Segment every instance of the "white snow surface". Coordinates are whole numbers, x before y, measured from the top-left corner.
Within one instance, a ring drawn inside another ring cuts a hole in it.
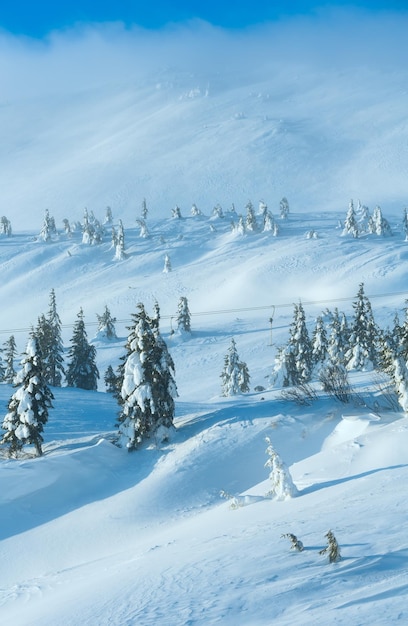
[[[31,326],[48,308],[48,295],[54,287],[67,350],[78,310],[82,307],[90,340],[106,304],[116,319],[117,340],[94,339],[101,376],[98,392],[53,388],[55,398],[44,432],[44,457],[34,459],[30,449],[17,461],[0,450],[0,623],[16,626],[215,626],[379,625],[408,624],[407,539],[408,417],[388,404],[371,372],[349,373],[360,402],[345,406],[320,394],[310,407],[282,400],[280,389],[269,386],[278,346],[286,342],[294,304],[302,300],[310,332],[317,315],[336,306],[351,317],[353,300],[362,281],[380,327],[389,326],[407,297],[408,246],[401,228],[402,210],[406,202],[406,69],[374,76],[369,71],[327,72],[328,83],[312,72],[278,74],[270,79],[218,81],[207,97],[193,97],[197,79],[150,81],[139,87],[90,90],[4,104],[0,110],[3,211],[13,224],[13,237],[0,236],[1,342],[13,333],[22,352]],[[130,318],[140,300],[151,313],[156,299],[161,307],[161,330],[175,363],[177,388],[175,432],[166,444],[152,439],[132,454],[112,444],[118,405],[104,390],[103,375],[108,365],[117,366],[124,349]],[[60,228],[62,218],[81,222],[85,204],[101,222],[107,204],[112,206],[115,225],[124,220],[126,258],[116,260],[108,231],[102,245],[84,245],[80,231],[45,242],[38,240],[44,209],[49,208]],[[366,235],[357,240],[343,235],[337,221],[344,220],[351,196],[372,208],[378,203],[392,227],[393,237]],[[243,215],[248,198],[257,206],[262,197],[280,226],[280,234],[253,232],[242,235],[230,231],[231,203]],[[251,393],[222,399],[220,373],[232,338],[249,370]],[[264,496],[269,490],[266,436],[290,471],[297,496],[279,502]],[[173,333],[180,296],[188,297],[192,335]],[[335,565],[319,554],[329,528],[335,534],[343,558]],[[146,221],[150,235],[142,238],[136,221],[143,196],[151,210]],[[292,208],[287,220],[278,220],[279,199],[286,195]],[[304,552],[292,552],[284,533],[294,533],[304,545]],[[14,388],[2,383],[0,393],[4,414]],[[215,203],[223,205],[225,219],[210,215]],[[165,255],[171,258],[172,272],[162,273]],[[190,216],[191,203],[196,202],[204,215]],[[181,207],[182,219],[170,218],[176,203]],[[220,498],[222,490],[235,500]]]

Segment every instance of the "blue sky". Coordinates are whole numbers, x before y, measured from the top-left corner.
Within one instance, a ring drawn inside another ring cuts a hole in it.
[[[215,25],[227,28],[243,28],[250,25],[272,21],[295,14],[312,14],[323,7],[341,6],[345,5],[378,11],[385,10],[408,10],[408,0],[352,0],[348,3],[311,0],[232,0],[228,2],[220,0],[156,0],[152,2],[147,0],[2,0],[0,8],[0,28],[15,34],[21,34],[37,38],[45,37],[50,31],[69,28],[79,23],[121,21],[127,26],[134,24],[150,29],[156,29],[172,22],[180,23],[197,17]]]

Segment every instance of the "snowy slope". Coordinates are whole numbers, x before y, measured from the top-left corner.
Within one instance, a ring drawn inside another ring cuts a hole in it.
[[[277,346],[286,340],[294,302],[303,299],[310,329],[318,312],[336,306],[350,314],[359,282],[364,281],[379,323],[385,327],[405,304],[406,244],[398,215],[388,216],[393,226],[393,237],[366,236],[356,240],[341,236],[336,215],[323,213],[306,215],[291,214],[276,238],[269,233],[231,234],[229,216],[223,219],[206,216],[148,221],[150,238],[139,238],[139,228],[126,231],[127,259],[115,262],[109,240],[99,246],[82,245],[80,234],[46,243],[35,240],[35,233],[18,234],[0,241],[1,265],[4,276],[3,325],[26,330],[47,307],[49,289],[55,286],[67,346],[78,307],[83,305],[90,338],[96,331],[92,318],[107,303],[117,318],[118,341],[95,341],[101,374],[123,354],[127,321],[140,298],[151,308],[156,297],[163,309],[162,330],[175,362],[179,393],[174,440],[163,446],[154,442],[131,455],[111,444],[117,409],[101,382],[99,393],[56,388],[54,406],[45,430],[44,458],[0,461],[1,546],[4,563],[0,585],[0,613],[2,621],[18,625],[171,624],[328,624],[387,624],[406,619],[406,546],[404,538],[407,426],[403,413],[393,413],[382,399],[370,374],[354,374],[352,380],[367,406],[341,405],[322,397],[308,408],[282,401],[279,391],[268,387]],[[261,384],[266,390],[235,398],[221,398],[219,373],[232,335],[251,375],[251,388]],[[300,496],[280,503],[264,497],[269,490],[265,436],[269,437],[290,469]],[[179,296],[187,295],[193,315],[191,338],[170,333]],[[331,527],[340,543],[343,560],[331,566],[319,552]],[[306,546],[303,553],[292,553],[282,533],[295,532]],[[221,490],[236,497],[237,509],[220,497]],[[173,271],[162,272],[165,253],[171,256]],[[4,408],[12,390],[4,384],[0,389]],[[15,333],[22,350],[28,330]],[[320,235],[316,240],[305,237],[312,228]],[[269,319],[274,307],[272,346]]]
[[[12,222],[13,237],[0,236],[1,344],[13,333],[22,352],[30,328],[47,309],[50,290],[54,288],[67,349],[78,310],[83,306],[89,339],[96,336],[96,317],[107,305],[116,319],[117,341],[94,339],[101,378],[98,392],[58,388],[44,433],[44,457],[11,460],[0,450],[0,622],[17,626],[136,626],[201,625],[290,626],[342,624],[357,626],[407,623],[406,508],[408,425],[405,415],[390,407],[370,372],[350,376],[361,401],[344,406],[321,395],[310,407],[284,401],[270,378],[278,346],[286,341],[294,303],[302,301],[310,330],[317,315],[336,306],[351,316],[353,299],[362,281],[378,322],[384,329],[403,308],[407,294],[408,245],[400,224],[406,199],[406,45],[399,48],[400,30],[393,21],[394,42],[376,37],[356,19],[342,31],[309,31],[310,41],[298,40],[300,25],[274,34],[272,48],[265,47],[270,30],[230,38],[212,31],[206,45],[195,31],[177,45],[178,30],[166,35],[172,53],[156,52],[153,46],[130,44],[126,32],[55,35],[44,48],[2,39],[3,86],[0,104],[2,211]],[[150,310],[157,299],[161,309],[161,331],[175,362],[178,391],[175,437],[164,445],[152,440],[132,455],[113,445],[117,406],[104,390],[103,373],[123,356],[128,324],[139,300]],[[112,207],[115,227],[123,219],[127,258],[116,261],[108,227],[101,245],[85,245],[78,230],[69,239],[62,231],[62,218],[81,223],[85,205],[102,222],[107,204]],[[373,208],[380,203],[394,236],[343,237],[337,222],[345,218],[350,197]],[[251,376],[251,391],[242,397],[220,398],[220,372],[232,336]],[[269,488],[265,436],[269,437],[290,470],[300,495],[278,502],[266,497]],[[279,236],[264,232],[239,234],[230,230],[249,199],[256,205],[264,199],[279,225]],[[180,297],[187,296],[192,316],[192,336],[180,336],[174,321]],[[343,559],[332,566],[320,552],[329,528],[337,535]],[[38,238],[46,208],[55,218],[60,235],[46,244]],[[142,238],[137,223],[143,197],[147,198],[149,238]],[[305,550],[295,554],[282,534],[293,532],[304,542]],[[291,209],[288,221],[278,219],[281,196],[288,196]],[[4,413],[13,388],[1,384],[0,403]],[[226,218],[213,217],[212,208],[220,202]],[[178,203],[183,219],[171,219],[171,210]],[[165,254],[171,258],[172,272],[163,273]],[[189,210],[194,201],[204,214],[193,217]],[[389,64],[396,46],[402,62]],[[220,498],[221,490],[234,498]]]

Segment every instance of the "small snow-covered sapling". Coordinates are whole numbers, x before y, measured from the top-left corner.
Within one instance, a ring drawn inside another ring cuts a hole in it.
[[[329,563],[333,563],[339,561],[341,558],[340,549],[336,539],[332,531],[330,529],[325,535],[326,539],[327,537],[328,545],[324,549],[320,550],[319,554],[328,554]]]
[[[291,549],[294,550],[299,551],[303,551],[304,547],[302,542],[295,535],[291,533],[281,534],[282,539],[283,538],[288,538],[291,542]]]

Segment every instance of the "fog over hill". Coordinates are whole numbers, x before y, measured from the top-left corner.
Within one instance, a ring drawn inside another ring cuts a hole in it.
[[[273,210],[283,195],[289,197],[296,212],[341,209],[350,198],[362,197],[367,204],[397,209],[406,202],[407,140],[407,45],[403,37],[405,18],[388,13],[373,18],[360,11],[323,11],[318,19],[299,18],[233,33],[200,22],[167,28],[159,34],[135,28],[126,31],[120,24],[90,26],[52,35],[43,43],[1,35],[2,61],[0,123],[1,132],[0,163],[2,186],[2,211],[17,228],[37,228],[46,208],[54,214],[58,223],[86,207],[98,213],[108,205],[130,226],[144,196],[156,217],[165,217],[176,204],[188,211],[193,201],[207,212],[215,205],[244,207],[248,199],[266,201]]]

